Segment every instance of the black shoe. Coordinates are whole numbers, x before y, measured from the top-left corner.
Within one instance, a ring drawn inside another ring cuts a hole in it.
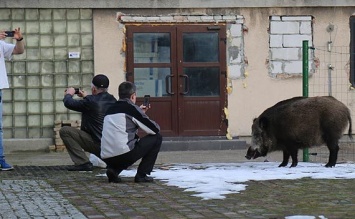
[[[93,171],[93,164],[90,162],[85,163],[80,165],[74,165],[67,168],[68,171]]]
[[[154,181],[153,178],[148,176],[144,174],[145,175],[139,175],[137,174],[134,179],[134,182],[139,183],[152,182]]]
[[[106,174],[108,178],[108,182],[111,183],[111,182],[113,183],[117,183],[121,182],[121,178],[118,177],[118,173],[119,175],[118,171],[114,170],[116,169],[109,168],[106,170]]]

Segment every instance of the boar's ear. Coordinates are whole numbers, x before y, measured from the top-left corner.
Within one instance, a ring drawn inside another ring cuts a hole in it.
[[[259,126],[262,130],[266,130],[269,124],[269,122],[267,118],[265,117],[261,117],[259,120]]]

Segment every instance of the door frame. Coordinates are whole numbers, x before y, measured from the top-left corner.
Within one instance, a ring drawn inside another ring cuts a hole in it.
[[[224,111],[224,107],[227,107],[227,96],[226,85],[227,81],[226,74],[226,70],[227,66],[226,61],[226,28],[224,22],[218,25],[212,24],[179,24],[173,25],[169,24],[163,25],[151,25],[147,24],[137,25],[126,25],[126,66],[127,71],[125,80],[134,82],[134,68],[155,67],[163,67],[171,69],[171,76],[176,80],[180,80],[178,72],[182,70],[178,63],[182,57],[178,57],[178,54],[182,54],[182,52],[177,50],[183,48],[178,46],[177,40],[179,28],[182,30],[187,29],[193,32],[202,32],[195,30],[202,28],[211,28],[205,32],[219,31],[219,63],[218,67],[220,68],[220,95],[215,98],[220,100],[221,105],[219,111],[220,117],[220,124],[215,131],[208,132],[199,130],[187,133],[183,132],[179,124],[186,121],[180,120],[184,117],[178,116],[182,109],[179,109],[179,104],[181,104],[182,98],[178,96],[181,90],[178,86],[181,82],[171,83],[171,90],[175,91],[175,95],[171,95],[168,97],[151,98],[151,102],[155,105],[170,103],[168,107],[171,111],[169,114],[171,118],[171,127],[160,131],[162,135],[167,136],[224,136],[227,131],[227,126]],[[134,63],[133,42],[133,33],[148,33],[157,32],[167,32],[171,33],[171,49],[170,47],[171,63]],[[140,105],[143,100],[143,97],[137,97],[137,104]],[[203,65],[207,67],[216,66],[216,62]],[[150,110],[152,114],[161,113],[156,111],[158,110],[153,108]],[[154,27],[154,31],[150,29]],[[195,97],[190,97],[188,98],[192,99]],[[150,112],[148,111],[148,117]],[[154,116],[152,119],[155,120]],[[194,66],[194,64],[189,66]]]

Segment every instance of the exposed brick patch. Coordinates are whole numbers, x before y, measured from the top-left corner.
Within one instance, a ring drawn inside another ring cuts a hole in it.
[[[81,120],[57,120],[56,122],[55,120],[55,125],[54,129],[53,129],[55,133],[54,138],[55,145],[53,145],[49,146],[49,150],[59,152],[66,151],[66,148],[61,138],[59,133],[60,129],[64,126],[69,126],[74,127],[78,129],[80,129],[81,125]]]

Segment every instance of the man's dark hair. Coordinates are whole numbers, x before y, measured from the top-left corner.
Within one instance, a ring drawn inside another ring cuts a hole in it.
[[[125,81],[127,82],[122,82],[119,86],[118,91],[120,100],[121,99],[130,98],[132,94],[136,92],[136,88],[135,84],[131,83],[133,82]]]

